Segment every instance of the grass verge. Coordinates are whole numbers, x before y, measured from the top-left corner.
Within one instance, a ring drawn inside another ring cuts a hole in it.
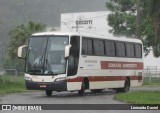
[[[24,79],[24,76],[19,76],[15,78],[13,75],[4,75],[3,79],[1,76],[0,81],[0,94],[10,93],[21,92],[26,91]],[[4,85],[3,80],[4,78],[5,83]]]
[[[116,99],[126,102],[136,104],[160,104],[160,91],[137,91],[139,92],[134,92],[120,93],[115,95],[115,99]]]

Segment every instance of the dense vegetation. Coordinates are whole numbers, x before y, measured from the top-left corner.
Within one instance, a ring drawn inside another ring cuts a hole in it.
[[[111,13],[108,18],[109,24],[109,25],[113,28],[109,31],[116,35],[121,35],[129,37],[136,37],[142,40],[144,44],[144,50],[147,55],[149,51],[152,47],[155,58],[160,56],[160,1],[158,0],[111,0],[106,3],[107,8],[111,11]]]

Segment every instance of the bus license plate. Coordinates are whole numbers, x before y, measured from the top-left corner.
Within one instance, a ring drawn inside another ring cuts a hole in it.
[[[46,88],[46,85],[40,85],[40,88]]]

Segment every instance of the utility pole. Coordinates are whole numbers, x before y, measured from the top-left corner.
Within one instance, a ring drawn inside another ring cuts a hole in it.
[[[0,50],[1,55],[0,59],[1,57],[1,64],[0,68],[4,69],[2,68],[4,68],[3,55],[3,49],[2,42],[0,42],[0,48],[1,52]]]
[[[136,36],[139,40],[141,36],[140,33],[140,0],[135,1],[137,2],[136,5],[137,14],[136,21]]]
[[[78,22],[76,22],[76,32],[78,32]]]
[[[79,28],[78,23],[78,19],[76,22],[76,31],[77,33]]]

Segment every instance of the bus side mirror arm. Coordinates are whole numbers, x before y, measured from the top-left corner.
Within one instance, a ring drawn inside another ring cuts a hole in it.
[[[18,58],[20,58],[25,59],[26,57],[26,51],[27,47],[28,46],[24,45],[19,47],[17,52]]]
[[[65,48],[65,58],[68,58],[69,56],[71,45],[67,45]]]

